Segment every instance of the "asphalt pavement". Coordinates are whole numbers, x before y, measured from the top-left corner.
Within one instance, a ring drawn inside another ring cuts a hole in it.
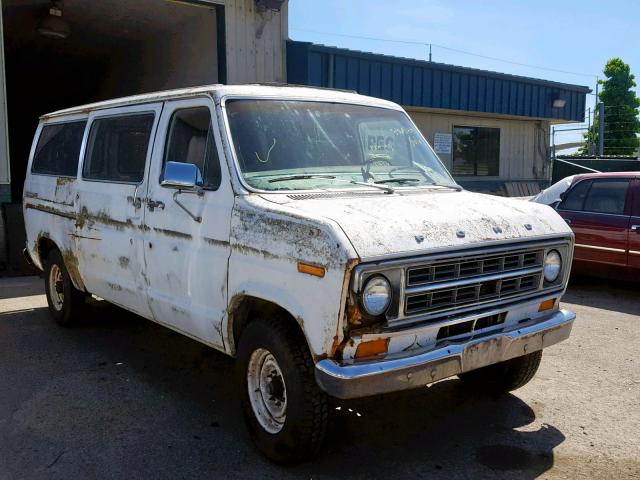
[[[58,328],[48,317],[41,278],[32,277],[0,279],[0,479],[126,479],[373,478],[602,479],[640,478],[640,287],[587,278],[571,284],[562,307],[574,309],[579,315],[570,339],[545,351],[538,375],[526,387],[498,399],[466,391],[457,379],[448,379],[417,391],[333,404],[326,446],[315,461],[293,467],[279,467],[264,460],[251,444],[244,430],[233,380],[233,360],[183,336],[105,303],[92,308],[85,324],[71,329]]]

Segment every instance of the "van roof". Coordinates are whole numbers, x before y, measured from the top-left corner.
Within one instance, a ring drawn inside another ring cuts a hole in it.
[[[239,96],[273,98],[285,98],[309,100],[320,100],[347,103],[353,103],[390,108],[400,109],[399,105],[389,101],[357,94],[351,91],[283,84],[261,84],[227,85],[216,84],[210,85],[177,89],[141,94],[103,101],[60,110],[40,116],[41,120],[64,116],[86,114],[94,110],[157,102],[200,95],[211,95],[216,101],[227,95]]]

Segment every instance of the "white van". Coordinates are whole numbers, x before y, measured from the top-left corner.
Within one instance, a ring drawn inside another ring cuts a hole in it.
[[[558,307],[569,277],[573,248],[572,231],[552,209],[538,204],[470,193],[458,186],[405,112],[396,104],[347,92],[299,87],[245,85],[192,88],[131,97],[68,109],[43,116],[35,134],[23,193],[28,256],[43,272],[51,316],[64,326],[81,321],[87,314],[87,296],[95,295],[237,358],[241,400],[250,434],[267,457],[282,462],[305,459],[317,452],[324,436],[328,412],[326,397],[351,398],[419,387],[457,374],[470,388],[505,392],[522,386],[536,374],[542,349],[569,337],[575,315]]]

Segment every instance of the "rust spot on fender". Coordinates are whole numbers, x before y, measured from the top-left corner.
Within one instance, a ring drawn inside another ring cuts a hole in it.
[[[72,212],[66,212],[62,210],[52,207],[45,205],[26,203],[25,206],[26,209],[31,209],[44,212],[64,218],[75,220],[77,216]]]
[[[69,250],[65,250],[61,252],[62,254],[63,260],[73,284],[77,288],[83,291],[86,290],[80,274],[78,267],[78,262],[76,256]]]
[[[107,286],[113,290],[116,291],[122,291],[123,289],[123,287],[117,284],[111,283],[112,282],[107,282]]]
[[[256,255],[261,256],[266,259],[285,259],[266,250],[257,248],[250,246],[236,243],[231,246],[232,249],[240,253],[247,255]],[[288,258],[285,260],[296,261],[298,259],[292,259]]]

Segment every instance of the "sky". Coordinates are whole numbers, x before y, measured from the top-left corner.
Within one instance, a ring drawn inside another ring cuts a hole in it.
[[[596,76],[603,78],[602,70],[608,58],[619,57],[631,66],[631,71],[640,76],[640,0],[596,2],[591,0],[539,0],[535,1],[463,0],[450,1],[434,0],[289,0],[289,37],[293,39],[353,49],[419,59],[428,59],[429,48],[426,44],[432,44],[432,61],[588,86],[595,92]],[[575,141],[577,133],[556,133],[556,143]],[[481,57],[477,55],[546,68],[533,68]],[[593,108],[596,99],[593,94],[587,96],[587,107]],[[420,45],[378,40],[371,38],[424,43]],[[450,50],[459,50],[476,54],[471,55]]]

